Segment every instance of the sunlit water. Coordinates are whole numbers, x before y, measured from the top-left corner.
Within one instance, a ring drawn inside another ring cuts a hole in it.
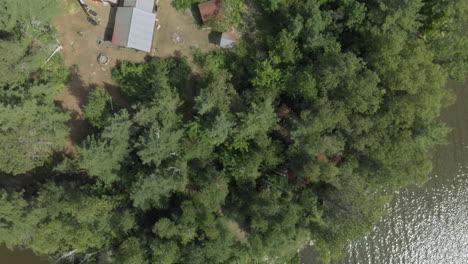
[[[446,109],[442,114],[442,118],[448,125],[454,129],[449,136],[447,145],[436,148],[433,157],[434,169],[429,181],[423,186],[404,189],[396,193],[394,199],[387,207],[390,213],[375,226],[374,231],[370,233],[362,240],[351,243],[348,247],[348,256],[341,260],[333,263],[340,264],[435,264],[468,264],[468,101],[468,83],[462,84],[450,82],[449,87],[453,88],[457,96],[456,104]],[[311,259],[304,263],[314,263]]]
[[[468,166],[460,166],[454,178],[438,180],[441,178],[434,176],[434,180],[421,189],[410,188],[402,191],[396,195],[394,202],[389,205],[390,215],[386,217],[376,226],[374,230],[361,241],[350,244],[348,250],[350,256],[336,263],[393,263],[444,264],[461,264],[468,263],[468,173]]]

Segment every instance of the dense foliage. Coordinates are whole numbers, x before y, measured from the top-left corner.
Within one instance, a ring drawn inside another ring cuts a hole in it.
[[[112,111],[112,99],[108,92],[104,88],[98,87],[90,92],[88,96],[88,102],[84,105],[83,110],[86,118],[94,127],[99,128],[103,127],[107,118],[111,115]]]
[[[107,96],[93,92],[85,109],[89,120],[101,129],[80,143],[77,157],[66,157],[51,170],[51,166],[38,169],[32,182],[13,180],[1,182],[0,199],[0,243],[31,248],[37,253],[72,262],[139,264],[152,263],[299,263],[297,251],[310,240],[314,240],[325,260],[338,254],[347,241],[360,237],[385,213],[383,206],[391,197],[385,194],[407,185],[424,182],[431,167],[429,151],[437,144],[443,143],[448,128],[437,118],[442,108],[454,99],[444,86],[448,76],[462,78],[467,72],[467,35],[463,34],[468,12],[468,1],[336,0],[262,0],[247,4],[261,16],[257,21],[246,22],[243,40],[233,50],[208,53],[196,52],[194,58],[202,73],[193,73],[184,58],[152,58],[143,63],[123,63],[113,70],[113,79],[134,107],[105,115]],[[2,158],[2,171],[18,173],[42,164],[34,163],[19,167],[7,162],[12,154],[21,156],[12,161],[24,161],[24,155],[8,147],[11,154]],[[2,127],[38,125],[32,114],[15,123],[7,110],[1,110]],[[14,89],[4,89],[5,109],[17,107],[17,112],[26,112],[27,101],[17,106]],[[28,88],[34,103],[43,103],[35,89]],[[60,123],[54,114],[46,114],[54,122]],[[9,129],[1,137],[12,137]],[[52,104],[44,102],[44,106],[50,111]],[[13,125],[3,126],[6,119]]]
[[[49,56],[57,46],[53,29],[49,26],[48,21],[57,11],[55,1],[20,1],[9,0],[0,2],[0,109],[0,170],[9,173],[17,174],[24,173],[44,164],[53,152],[61,149],[68,135],[69,129],[67,123],[69,118],[68,114],[59,111],[53,102],[55,96],[64,87],[68,74],[63,67],[59,56],[54,57],[48,64],[44,65]]]

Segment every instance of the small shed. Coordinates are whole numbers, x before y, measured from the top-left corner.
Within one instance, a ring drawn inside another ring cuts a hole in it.
[[[133,7],[149,12],[153,12],[154,6],[154,0],[124,0],[122,6],[125,7]]]
[[[205,2],[201,3],[198,5],[201,17],[203,23],[207,22],[211,16],[215,16],[217,20],[218,19],[221,19],[223,12],[223,8],[219,0],[212,0]]]
[[[118,7],[116,15],[114,29],[112,40],[112,44],[125,47],[132,48],[148,52],[151,52],[156,17],[155,13],[145,11],[141,9],[133,7]]]
[[[222,33],[219,45],[223,48],[232,48],[234,45],[237,39],[238,38],[234,35],[229,33],[223,32],[225,33]]]

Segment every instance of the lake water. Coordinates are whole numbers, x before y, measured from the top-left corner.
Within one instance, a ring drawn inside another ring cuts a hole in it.
[[[362,264],[366,263],[381,264],[468,264],[468,100],[468,82],[464,84],[449,82],[448,86],[454,90],[457,97],[456,103],[443,111],[442,118],[453,129],[448,138],[448,145],[437,147],[433,157],[433,171],[428,182],[420,187],[412,187],[399,191],[388,206],[390,213],[379,222],[373,231],[360,241],[351,243],[348,248],[349,255],[335,264]]]
[[[449,136],[447,145],[438,147],[434,153],[433,161],[434,169],[429,181],[421,187],[413,187],[402,190],[396,194],[394,199],[388,206],[390,213],[377,224],[373,232],[369,233],[364,239],[350,244],[348,248],[349,256],[333,264],[468,264],[468,101],[468,82],[464,84],[450,82],[449,87],[454,89],[457,96],[457,102],[442,113],[442,118],[448,125],[454,129]],[[31,251],[10,251],[4,247],[0,247],[0,264],[46,264],[48,263],[33,255]],[[311,259],[304,259],[305,264],[311,264],[315,262]]]
[[[17,250],[11,251],[6,248],[7,247],[1,246],[0,249],[0,264],[48,264],[48,262],[44,260],[41,259],[33,254],[32,251],[28,250]]]

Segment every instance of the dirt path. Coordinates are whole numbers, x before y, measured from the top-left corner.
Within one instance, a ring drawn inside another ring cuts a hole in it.
[[[179,56],[184,56],[191,60],[193,48],[198,48],[204,51],[208,51],[216,48],[215,44],[209,42],[210,31],[206,29],[202,29],[199,24],[200,20],[198,10],[177,10],[172,5],[172,1],[168,0],[160,0],[158,4],[159,7],[157,17],[160,28],[156,31],[154,43],[156,50],[155,55],[160,57]],[[174,34],[178,34],[184,42],[180,43],[174,41]]]

